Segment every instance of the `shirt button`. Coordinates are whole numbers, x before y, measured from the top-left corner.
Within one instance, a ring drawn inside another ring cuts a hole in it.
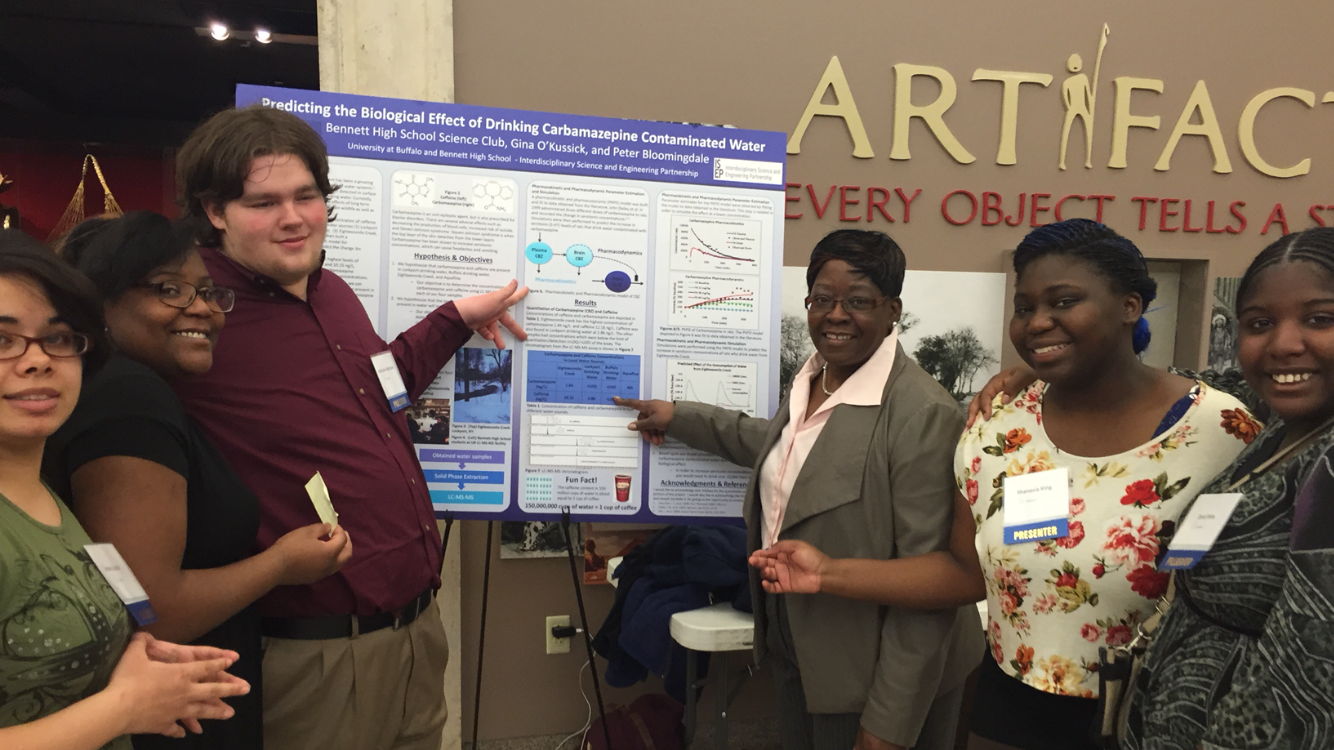
[[[267,295],[271,298],[275,297],[276,295],[275,293],[271,292]]]
[[[335,345],[336,350],[341,351],[341,345]]]
[[[391,434],[387,432],[386,434],[386,438],[391,439],[392,439],[392,435]]]
[[[412,485],[415,485],[415,478],[413,478],[409,480]]]
[[[359,393],[363,395],[365,394],[364,388],[359,388]]]

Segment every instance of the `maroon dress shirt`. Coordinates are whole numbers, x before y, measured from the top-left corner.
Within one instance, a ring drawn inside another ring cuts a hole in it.
[[[429,587],[439,587],[440,543],[430,497],[402,412],[392,413],[369,357],[387,349],[393,352],[411,400],[417,400],[471,333],[450,301],[387,344],[378,336],[363,306],[349,285],[331,271],[319,269],[309,277],[306,302],[288,293],[273,280],[250,271],[212,248],[200,250],[215,284],[236,290],[236,307],[226,317],[210,372],[173,383],[188,412],[204,427],[238,474],[259,495],[261,519],[257,543],[264,550],[290,530],[320,521],[303,486],[318,471],[323,475],[342,525],[350,535],[355,553],[341,571],[312,585],[278,587],[259,602],[262,616],[305,617],[395,612]]]

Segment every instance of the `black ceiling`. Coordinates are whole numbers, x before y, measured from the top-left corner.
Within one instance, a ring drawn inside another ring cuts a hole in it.
[[[261,26],[277,34],[316,36],[316,0],[0,0],[0,137],[77,142],[176,146],[200,119],[232,102],[236,83],[279,85],[297,88],[318,88],[318,51],[315,45],[278,43],[260,44],[231,39],[221,43],[194,31],[216,20],[245,31]]]

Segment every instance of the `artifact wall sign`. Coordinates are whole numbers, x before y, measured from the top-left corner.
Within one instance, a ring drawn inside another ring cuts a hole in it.
[[[1285,85],[1256,92],[1238,112],[1218,111],[1205,80],[1197,80],[1161,149],[1131,153],[1131,128],[1157,132],[1163,125],[1163,114],[1151,113],[1147,94],[1164,92],[1167,83],[1161,78],[1118,76],[1111,79],[1113,102],[1099,102],[1098,92],[1112,29],[1103,23],[1088,72],[1083,54],[1073,53],[1066,59],[1059,93],[1064,116],[1059,139],[1047,153],[1018,153],[1021,103],[1036,111],[1038,97],[1058,95],[1053,73],[976,68],[969,79],[974,86],[1001,85],[1000,136],[994,163],[1004,166],[1049,159],[1055,170],[1094,170],[1094,136],[1099,117],[1111,117],[1110,151],[1104,168],[1118,170],[1154,157],[1153,170],[1169,172],[1174,154],[1185,138],[1202,138],[1212,155],[1212,174],[1231,175],[1237,155],[1249,169],[1280,181],[1309,175],[1316,166],[1308,156],[1289,164],[1271,164],[1257,143],[1256,130],[1268,126],[1272,138],[1282,125],[1263,115],[1272,103],[1291,99],[1319,113],[1318,104],[1334,104],[1334,89],[1323,93]],[[927,195],[913,185],[859,185],[788,182],[786,219],[821,218],[836,210],[839,222],[907,223],[927,209],[952,226],[1037,226],[1078,215],[1145,231],[1222,234],[1287,232],[1334,224],[1334,205],[1318,200],[1257,205],[1226,197],[1089,192],[1057,194],[1035,185],[1035,190],[1004,194],[981,186],[961,186],[938,195]],[[887,158],[899,161],[912,160],[911,124],[919,119],[934,140],[957,164],[970,165],[979,159],[951,130],[946,117],[978,117],[980,112],[953,111],[960,88],[954,75],[944,68],[903,62],[894,65],[893,129]],[[878,158],[843,66],[836,55],[830,59],[790,137],[786,152],[800,155],[806,131],[815,117],[837,118],[845,125],[854,159]],[[924,89],[939,88],[934,98],[924,104]]]

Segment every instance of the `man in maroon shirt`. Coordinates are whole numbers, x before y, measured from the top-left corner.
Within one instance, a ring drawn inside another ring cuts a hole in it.
[[[528,293],[514,282],[496,292],[447,302],[388,344],[380,338],[351,287],[322,264],[330,193],[327,152],[317,133],[295,115],[257,106],[219,113],[194,131],[177,156],[183,214],[207,222],[201,252],[216,285],[236,290],[237,303],[218,342],[211,372],[181,383],[177,391],[191,415],[202,424],[242,478],[260,495],[259,548],[267,547],[285,532],[319,520],[303,486],[318,470],[356,550],[341,572],[312,585],[280,587],[260,601],[265,641],[263,680],[266,746],[271,750],[438,749],[445,716],[443,677],[449,650],[433,594],[440,584],[440,541],[430,497],[403,414],[391,411],[370,357],[391,351],[410,397],[415,402],[474,331],[503,347],[500,325],[521,339],[525,335],[506,311]]]

